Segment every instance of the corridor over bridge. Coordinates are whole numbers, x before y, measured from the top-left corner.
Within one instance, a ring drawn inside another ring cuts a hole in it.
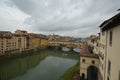
[[[66,41],[49,41],[49,42],[48,46],[61,47],[66,47],[70,49],[77,48],[81,48],[82,43],[78,42],[74,42]]]

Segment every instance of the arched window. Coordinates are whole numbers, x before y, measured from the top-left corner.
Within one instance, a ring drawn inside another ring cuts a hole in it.
[[[94,66],[89,66],[87,70],[87,80],[98,80],[98,68],[97,68]]]
[[[85,80],[85,75],[86,74],[82,73],[81,80]]]

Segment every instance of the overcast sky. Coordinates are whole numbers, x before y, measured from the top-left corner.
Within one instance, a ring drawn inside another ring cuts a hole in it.
[[[58,34],[67,36],[84,37],[94,34],[97,34],[99,31],[99,27],[98,27],[102,22],[118,13],[117,9],[119,9],[120,7],[120,0],[0,0],[0,30],[5,30],[13,32],[17,29],[27,30],[28,32],[32,32],[46,34]]]

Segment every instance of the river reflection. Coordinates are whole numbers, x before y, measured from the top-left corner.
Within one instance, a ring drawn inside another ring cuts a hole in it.
[[[73,55],[70,54],[65,56],[64,55],[63,56],[61,52],[57,51],[53,51],[47,50],[49,51],[45,50],[47,51],[42,51],[38,54],[31,55],[24,57],[23,57],[9,61],[1,63],[0,66],[0,80],[59,80],[60,76],[62,76],[63,73],[70,67],[76,64],[77,60],[73,59],[77,56],[75,54]]]

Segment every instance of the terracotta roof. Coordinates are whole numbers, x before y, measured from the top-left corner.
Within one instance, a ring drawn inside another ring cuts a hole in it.
[[[91,54],[88,48],[88,44],[86,43],[85,43],[81,46],[81,50],[80,54]]]
[[[85,57],[98,58],[99,58],[97,54],[94,54],[90,53],[89,49],[88,48],[88,44],[86,43],[85,42],[82,46],[82,48],[80,52],[80,56]]]
[[[99,58],[100,57],[96,54],[80,54],[80,56],[85,57],[95,58]]]
[[[0,34],[11,34],[11,32],[9,31],[0,31]]]

